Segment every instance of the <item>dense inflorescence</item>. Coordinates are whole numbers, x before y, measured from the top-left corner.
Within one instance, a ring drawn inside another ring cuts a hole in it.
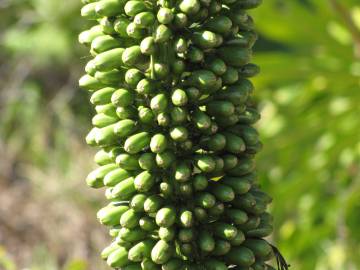
[[[111,267],[120,269],[167,270],[195,269],[220,270],[226,269],[257,270],[274,269],[266,263],[277,251],[264,238],[272,233],[272,217],[265,210],[272,199],[258,187],[253,156],[262,148],[257,131],[252,126],[260,117],[252,99],[253,85],[248,79],[260,72],[257,65],[250,63],[252,47],[257,39],[252,18],[246,11],[260,5],[261,0],[103,0],[99,1],[83,0],[82,16],[98,23],[90,29],[81,33],[79,39],[81,43],[91,47],[90,52],[93,57],[86,66],[86,74],[80,80],[80,86],[91,92],[91,103],[95,106],[96,114],[92,120],[94,127],[85,139],[89,145],[101,147],[94,158],[99,167],[89,174],[86,180],[88,185],[94,188],[106,187],[105,196],[111,202],[97,213],[101,223],[110,227],[110,235],[114,238],[113,243],[103,250],[102,256]]]

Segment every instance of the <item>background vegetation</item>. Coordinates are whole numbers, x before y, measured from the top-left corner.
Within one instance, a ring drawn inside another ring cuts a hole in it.
[[[351,270],[360,269],[360,139],[360,6],[358,0],[266,0],[262,7],[253,12],[260,36],[254,61],[262,67],[262,74],[255,80],[262,117],[259,126],[265,147],[258,158],[258,166],[264,188],[275,198],[271,208],[276,220],[276,229],[272,241],[278,244],[294,270]],[[79,15],[80,1],[36,0],[1,0],[0,5],[0,149],[1,156],[0,169],[0,269],[59,270],[107,269],[97,255],[108,241],[105,230],[95,221],[95,212],[103,202],[102,194],[87,188],[84,183],[85,175],[96,165],[92,162],[93,150],[85,145],[84,137],[89,129],[91,111],[88,101],[88,94],[77,88],[77,81],[83,71],[88,52],[77,43],[77,34],[88,26]]]

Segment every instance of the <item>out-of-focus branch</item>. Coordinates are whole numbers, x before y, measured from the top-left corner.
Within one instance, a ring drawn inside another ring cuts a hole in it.
[[[355,57],[360,59],[360,31],[356,26],[352,18],[350,13],[344,5],[342,4],[337,0],[329,0],[334,9],[342,19],[347,29],[348,29],[352,36],[354,43],[354,49]]]

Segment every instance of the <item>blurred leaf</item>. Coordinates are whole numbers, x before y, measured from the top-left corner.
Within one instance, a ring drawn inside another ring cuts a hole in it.
[[[17,28],[9,29],[4,36],[4,45],[10,50],[24,56],[30,56],[34,57],[35,63],[38,62],[42,63],[52,61],[60,62],[68,60],[70,48],[69,38],[67,34],[54,26],[49,24],[44,24],[29,30],[20,30]]]
[[[6,270],[16,270],[16,268],[15,264],[8,256],[4,247],[0,246],[0,268]]]
[[[86,270],[88,267],[86,262],[82,260],[74,260],[70,261],[65,267],[64,270]]]
[[[301,1],[273,1],[264,2],[263,8],[256,9],[254,16],[261,36],[266,37],[265,44],[278,44],[278,48],[267,47],[260,44],[261,53],[255,53],[255,61],[262,69],[262,73],[255,81],[262,111],[262,118],[258,125],[264,144],[264,149],[259,158],[259,172],[263,179],[262,183],[275,199],[272,208],[276,224],[275,238],[295,269],[356,269],[351,266],[360,264],[354,255],[360,248],[359,242],[353,241],[352,236],[358,235],[359,220],[351,214],[359,211],[359,198],[352,197],[358,190],[360,179],[360,156],[354,146],[359,144],[360,116],[360,102],[358,62],[353,54],[353,41],[346,27],[331,7],[328,1],[309,1],[305,4]],[[357,7],[347,4],[355,1],[341,2],[351,11],[357,24]],[[346,198],[351,198],[348,206],[345,215],[343,211]],[[335,248],[323,251],[324,245]],[[337,244],[341,241],[341,247]]]

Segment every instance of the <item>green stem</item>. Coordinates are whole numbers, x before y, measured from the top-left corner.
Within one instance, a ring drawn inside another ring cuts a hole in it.
[[[155,65],[157,50],[156,49],[155,53],[150,56],[150,73],[151,79],[155,80],[156,79],[155,72],[155,68],[154,64]],[[151,27],[151,36],[152,34],[153,38],[155,38],[154,34],[158,25],[158,23],[154,23],[153,27]]]
[[[155,56],[152,54],[150,57],[150,73],[151,79],[155,80],[156,79],[155,76],[155,67],[154,69],[155,59],[154,60]]]

